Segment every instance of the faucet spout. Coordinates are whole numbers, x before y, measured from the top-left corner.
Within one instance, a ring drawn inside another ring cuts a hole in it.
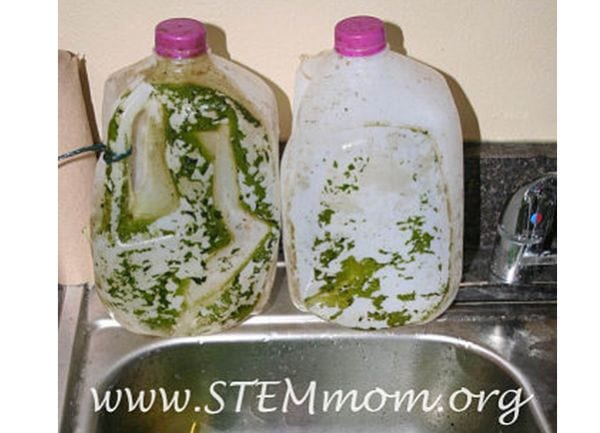
[[[496,241],[494,247],[490,269],[494,280],[510,284],[521,282],[524,278],[524,270],[532,266],[551,265],[556,264],[556,217],[557,195],[557,178],[556,173],[550,173],[518,189],[508,202],[503,212],[498,225]]]

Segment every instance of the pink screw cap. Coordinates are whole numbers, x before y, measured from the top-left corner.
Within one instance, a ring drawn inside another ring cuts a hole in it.
[[[203,24],[197,20],[186,18],[174,18],[160,22],[155,29],[155,52],[159,55],[166,57],[177,59],[183,59],[197,56],[207,52],[206,34],[206,30]]]
[[[337,23],[335,27],[335,51],[344,56],[359,57],[373,55],[385,49],[386,45],[386,39],[384,25],[380,19],[369,16],[356,16],[347,18]]]

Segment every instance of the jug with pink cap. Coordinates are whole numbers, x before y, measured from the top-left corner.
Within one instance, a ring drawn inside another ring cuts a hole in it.
[[[344,326],[363,329],[377,329],[429,322],[441,314],[455,298],[461,276],[463,207],[462,138],[456,107],[443,76],[430,67],[388,49],[383,21],[373,17],[358,16],[344,19],[336,25],[334,48],[303,60],[297,71],[294,94],[292,134],[284,152],[281,169],[283,238],[291,297],[298,308]]]
[[[204,24],[192,19],[179,18],[163,21],[156,26],[154,54],[114,74],[106,81],[103,105],[103,128],[106,151],[97,166],[92,223],[92,245],[97,293],[119,323],[134,332],[165,336],[213,333],[234,326],[261,309],[266,303],[274,278],[279,238],[278,125],[275,98],[269,87],[255,74],[232,62],[211,53],[208,49]]]

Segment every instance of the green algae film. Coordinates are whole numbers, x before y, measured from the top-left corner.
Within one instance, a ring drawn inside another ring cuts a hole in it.
[[[362,141],[355,138],[351,144],[342,146],[345,151],[332,151],[314,158],[313,178],[297,182],[311,185],[297,199],[297,203],[317,203],[311,213],[315,219],[310,229],[304,228],[302,220],[293,221],[296,239],[304,233],[314,233],[308,244],[310,248],[295,246],[298,273],[306,275],[300,283],[304,287],[301,301],[308,310],[325,319],[358,329],[377,329],[423,322],[436,313],[448,294],[449,270],[448,216],[444,211],[447,207],[436,148],[430,135],[417,128],[399,131],[389,128],[384,139]],[[327,149],[336,149],[335,144],[328,144]]]
[[[231,326],[247,317],[260,301],[272,271],[278,238],[278,208],[273,185],[276,181],[271,144],[261,122],[239,103],[223,93],[206,87],[194,85],[144,83],[146,99],[136,117],[143,115],[150,119],[141,129],[152,146],[144,161],[141,151],[131,157],[105,166],[98,216],[93,219],[93,246],[97,285],[101,297],[123,324],[139,332],[163,335],[213,332]],[[135,122],[124,124],[125,113],[135,104],[139,89],[134,89],[122,97],[108,125],[107,145],[116,152],[138,140],[144,145],[149,144],[136,136]],[[216,150],[201,138],[203,134],[222,130],[225,138]],[[136,185],[135,170],[148,170],[160,184],[143,181]],[[158,195],[163,202],[152,202]],[[231,184],[238,190],[230,193]],[[229,185],[218,184],[225,179]],[[155,196],[152,188],[160,190]]]

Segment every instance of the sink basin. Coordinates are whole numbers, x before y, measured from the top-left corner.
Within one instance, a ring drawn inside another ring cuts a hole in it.
[[[357,405],[362,405],[368,392],[378,386],[393,395],[394,391],[427,390],[431,392],[430,404],[438,394],[448,397],[455,391],[465,387],[472,391],[517,389],[525,387],[510,369],[491,354],[460,341],[433,335],[415,337],[411,336],[365,338],[258,339],[239,342],[214,342],[203,344],[193,341],[176,341],[155,346],[135,355],[114,369],[100,388],[129,388],[136,390],[157,388],[159,384],[170,390],[190,389],[201,407],[208,404],[216,409],[220,407],[208,392],[211,383],[217,379],[229,384],[236,381],[274,381],[267,389],[274,397],[265,401],[261,411],[256,398],[261,387],[248,385],[240,412],[235,411],[240,386],[216,388],[227,404],[218,415],[197,415],[191,405],[183,413],[163,415],[161,409],[130,414],[125,408],[114,413],[100,412],[90,431],[115,433],[188,432],[195,421],[199,431],[354,432],[467,432],[534,432],[543,431],[530,407],[524,410],[513,425],[502,429],[498,422],[500,411],[495,403],[479,414],[474,403],[470,411],[457,413],[448,408],[425,412],[419,404],[408,414],[406,404],[394,413],[394,398],[385,398],[386,404],[382,408],[383,394],[372,394],[368,401],[369,408],[378,412],[371,413],[366,409],[352,413],[350,400],[336,413],[333,403],[328,412],[323,411],[323,390],[332,392],[341,388],[345,393],[357,389]],[[288,402],[288,413],[281,413],[287,385],[283,378],[289,378],[294,394],[302,398],[311,381],[315,381],[313,415],[309,414],[310,401],[297,405]],[[466,402],[465,398],[454,407],[460,410]]]
[[[60,357],[59,361],[60,429],[62,433],[314,432],[346,432],[465,433],[551,432],[555,430],[556,402],[556,303],[539,289],[535,301],[504,299],[490,301],[498,288],[479,283],[462,286],[456,303],[441,317],[427,325],[372,332],[363,332],[339,327],[293,309],[287,294],[284,269],[279,268],[273,300],[264,313],[227,332],[211,336],[164,339],[134,335],[124,330],[106,314],[91,287],[68,287],[65,292],[59,330]],[[115,402],[117,390],[128,388],[134,393],[154,389],[158,393],[153,408],[145,413],[127,410],[125,393],[118,409],[95,411],[93,387],[101,399],[109,389]],[[186,410],[163,413],[160,386],[170,395],[179,390],[182,402],[184,390],[190,390],[191,398]],[[410,392],[429,391],[428,408],[423,408],[423,397],[409,410],[407,397],[395,408],[396,401]],[[517,417],[510,415],[519,389],[521,406]],[[292,401],[290,391],[298,399],[303,398],[312,383],[314,387],[302,403]],[[488,397],[486,405],[478,411],[479,392]],[[337,408],[336,390],[348,397]],[[462,387],[471,392],[471,404],[466,408],[467,399]],[[248,382],[242,396],[239,381]],[[210,393],[211,385],[222,403]],[[219,412],[210,415],[206,409]]]

